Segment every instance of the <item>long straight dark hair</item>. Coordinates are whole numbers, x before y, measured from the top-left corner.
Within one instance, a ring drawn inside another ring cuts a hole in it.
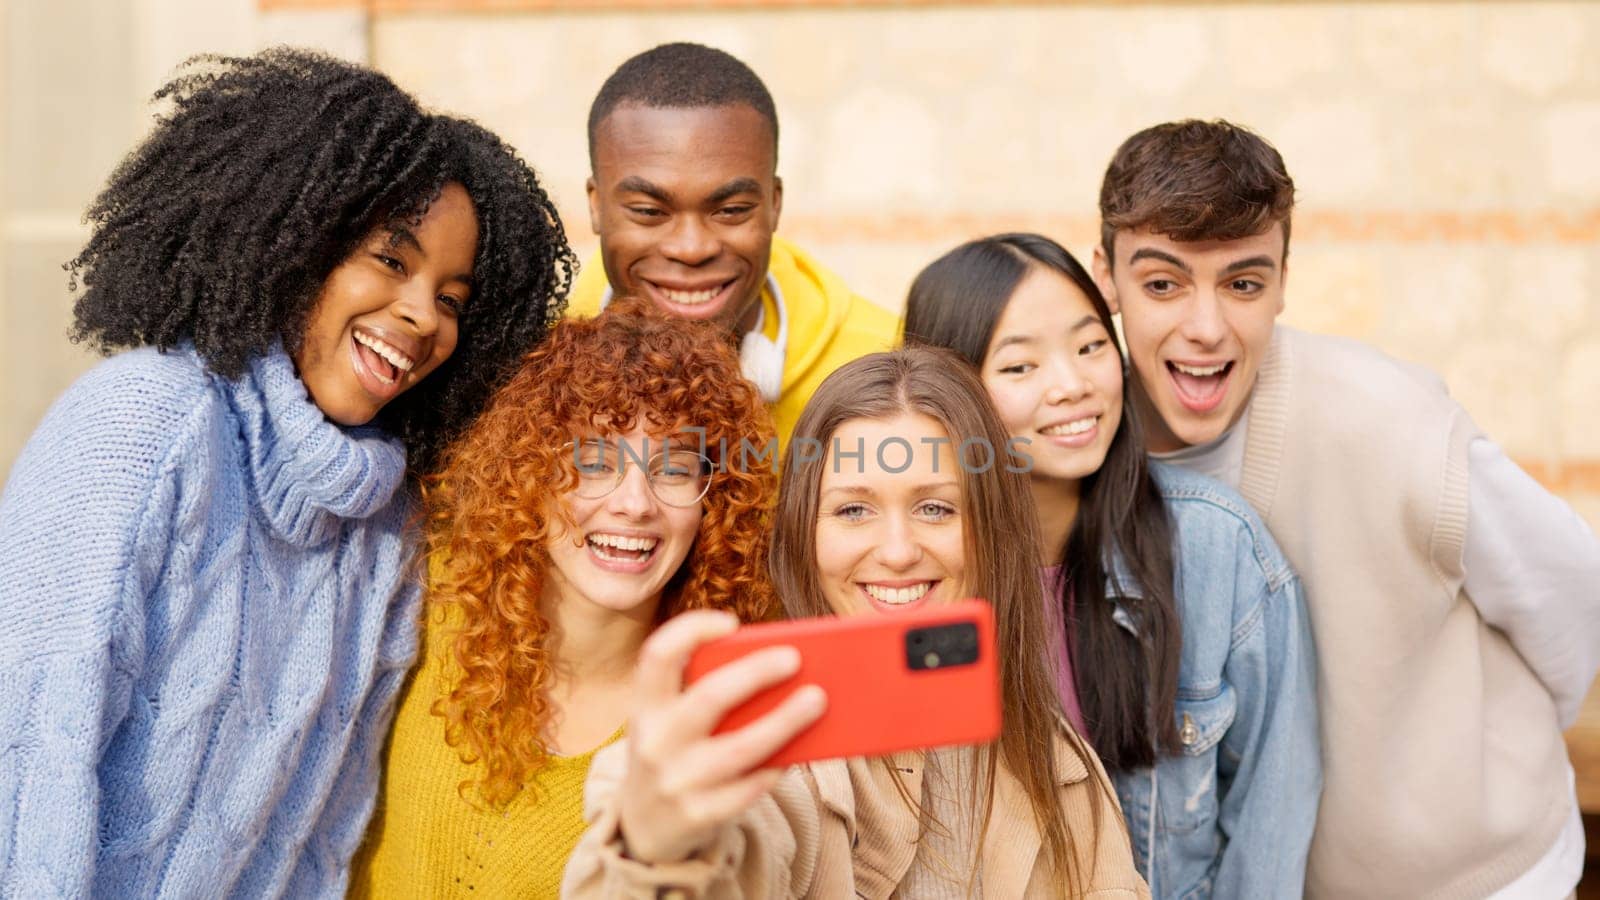
[[[1096,750],[1109,770],[1118,771],[1152,765],[1161,754],[1179,748],[1175,711],[1182,627],[1174,597],[1173,527],[1147,464],[1141,427],[1129,390],[1123,390],[1120,427],[1099,470],[1082,479],[1078,512],[1064,547],[1060,548],[1062,601],[1076,597],[1071,614],[1063,608],[1079,701]],[[1016,288],[1032,270],[1059,272],[1085,294],[1121,353],[1108,305],[1084,268],[1060,244],[1038,234],[1008,233],[969,242],[940,257],[916,277],[909,294],[905,324],[905,343],[950,348],[981,372],[995,327]],[[1107,586],[1140,628],[1135,635],[1114,621],[1114,604],[1106,598]],[[1110,560],[1121,556],[1133,584],[1119,584]]]

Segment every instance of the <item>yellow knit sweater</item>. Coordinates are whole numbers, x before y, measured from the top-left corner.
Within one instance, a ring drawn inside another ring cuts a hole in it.
[[[446,665],[448,630],[431,620],[426,628],[423,662],[404,690],[385,755],[384,779],[374,817],[352,873],[351,896],[361,898],[557,898],[565,862],[583,831],[582,806],[584,784],[594,751],[575,757],[555,757],[505,810],[490,810],[471,786],[463,795],[458,785],[482,777],[482,767],[463,765],[456,749],[444,743],[444,720],[429,710],[443,694],[451,666]],[[620,728],[605,744],[621,736]]]

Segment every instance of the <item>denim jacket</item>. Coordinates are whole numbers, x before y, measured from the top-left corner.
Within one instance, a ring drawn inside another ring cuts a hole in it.
[[[1300,897],[1322,783],[1313,641],[1299,580],[1260,520],[1241,496],[1224,484],[1182,469],[1152,462],[1152,469],[1175,530],[1175,582],[1183,636],[1175,715],[1182,747],[1152,767],[1114,773],[1113,779],[1129,828],[1137,865],[1156,899]],[[1113,558],[1112,569],[1121,585],[1131,585],[1125,562]],[[1113,619],[1133,631],[1136,625],[1120,604]],[[1117,601],[1108,584],[1108,603]]]

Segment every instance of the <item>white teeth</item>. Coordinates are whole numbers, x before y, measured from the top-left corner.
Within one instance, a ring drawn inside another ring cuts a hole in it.
[[[632,537],[617,535],[596,533],[588,536],[587,540],[592,545],[615,548],[620,550],[637,552],[653,550],[659,542],[657,538],[645,537]]]
[[[1096,415],[1075,420],[1065,423],[1050,426],[1040,429],[1040,433],[1049,436],[1069,436],[1084,433],[1095,427],[1100,418]]]
[[[693,306],[709,302],[721,293],[721,288],[697,291],[683,291],[661,287],[661,292],[669,301],[676,304]]]
[[[1206,377],[1218,374],[1226,368],[1226,363],[1210,366],[1191,366],[1179,363],[1173,361],[1172,366],[1181,373],[1195,377]]]
[[[913,586],[898,588],[891,588],[873,584],[862,584],[863,589],[875,600],[892,605],[905,604],[920,599],[927,594],[931,587],[931,582],[924,582]]]
[[[393,365],[402,373],[410,371],[415,365],[414,361],[393,346],[368,334],[357,331],[354,335],[356,341],[371,349],[377,354]],[[392,384],[392,380],[379,378]]]

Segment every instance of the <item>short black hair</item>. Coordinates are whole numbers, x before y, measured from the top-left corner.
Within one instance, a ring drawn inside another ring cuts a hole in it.
[[[406,443],[413,472],[426,472],[441,449],[475,418],[492,393],[562,314],[575,263],[555,208],[531,170],[496,136],[469,121],[428,113],[383,74],[315,52],[278,47],[249,57],[197,56],[154,99],[170,105],[149,137],[123,160],[86,214],[93,232],[82,253],[66,264],[76,299],[73,339],[105,352],[144,345],[167,349],[189,341],[213,373],[233,379],[254,359],[279,347],[296,351],[325,278],[374,230],[418,222],[446,183],[461,183],[471,198],[479,225],[473,296],[459,316],[459,341],[452,356],[425,380],[384,407],[377,422]]]
[[[590,163],[594,165],[596,136],[601,123],[619,106],[633,104],[656,109],[693,109],[741,104],[750,106],[769,123],[776,161],[778,139],[778,120],[772,96],[762,81],[747,65],[724,51],[694,43],[678,42],[660,45],[629,58],[604,82],[591,106],[587,126]]]

